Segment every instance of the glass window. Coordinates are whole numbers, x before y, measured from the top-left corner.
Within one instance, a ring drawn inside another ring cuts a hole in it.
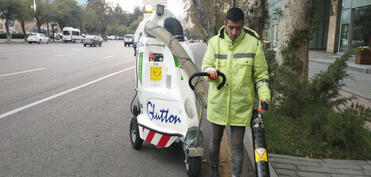
[[[63,35],[70,35],[69,31],[63,31]]]
[[[366,6],[359,8],[355,8],[354,11],[352,18],[352,35],[351,48],[352,48],[360,46],[371,46],[371,5],[367,6]]]
[[[347,51],[348,45],[348,37],[349,31],[350,13],[350,9],[346,9],[342,11],[341,24],[341,29],[340,37],[339,50],[340,52],[344,52]]]
[[[352,0],[343,0],[343,8],[351,8]]]
[[[75,31],[74,32],[73,30],[72,35],[79,35],[79,32]]]

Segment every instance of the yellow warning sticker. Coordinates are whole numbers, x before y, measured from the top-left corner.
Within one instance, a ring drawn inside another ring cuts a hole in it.
[[[267,156],[266,149],[264,148],[256,148],[255,151],[255,161],[257,162],[262,161],[266,161],[267,163]]]
[[[151,66],[150,69],[150,80],[153,81],[161,81],[162,79],[162,67],[160,66]]]

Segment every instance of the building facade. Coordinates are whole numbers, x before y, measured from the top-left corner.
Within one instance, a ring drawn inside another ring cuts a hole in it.
[[[325,50],[331,53],[341,52],[342,53],[359,46],[371,46],[371,0],[318,0],[316,3],[316,9],[315,14],[317,18],[317,27],[309,46],[313,50]],[[280,19],[282,0],[268,0],[269,26],[267,33],[268,40],[275,46],[277,45],[277,36],[279,19]]]

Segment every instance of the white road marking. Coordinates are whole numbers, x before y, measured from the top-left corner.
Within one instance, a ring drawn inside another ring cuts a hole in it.
[[[22,52],[24,53],[9,53],[4,55],[17,55],[28,54],[26,53]]]
[[[55,55],[59,57],[61,56],[65,56],[76,55],[73,53],[69,53],[71,54],[65,54]]]
[[[56,98],[69,93],[77,90],[90,85],[108,78],[116,75],[134,68],[134,66],[132,66],[130,67],[125,69],[108,75],[102,77],[87,83],[81,85],[73,88],[56,94],[40,100],[29,104],[16,109],[10,111],[0,115],[0,119],[4,118],[11,115],[21,111],[32,107],[45,102]]]
[[[47,68],[36,68],[38,69],[34,69],[23,71],[17,72],[5,74],[0,75],[0,77],[4,77],[18,74],[26,73],[36,71],[43,70]]]
[[[111,58],[117,56],[115,55],[109,55],[111,56],[106,56],[101,59],[104,59]]]

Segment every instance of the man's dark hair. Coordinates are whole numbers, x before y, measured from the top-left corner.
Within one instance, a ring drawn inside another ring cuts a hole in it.
[[[234,7],[232,8],[231,8],[227,11],[226,20],[230,20],[234,22],[244,21],[244,15],[243,11],[239,8],[238,7]]]

